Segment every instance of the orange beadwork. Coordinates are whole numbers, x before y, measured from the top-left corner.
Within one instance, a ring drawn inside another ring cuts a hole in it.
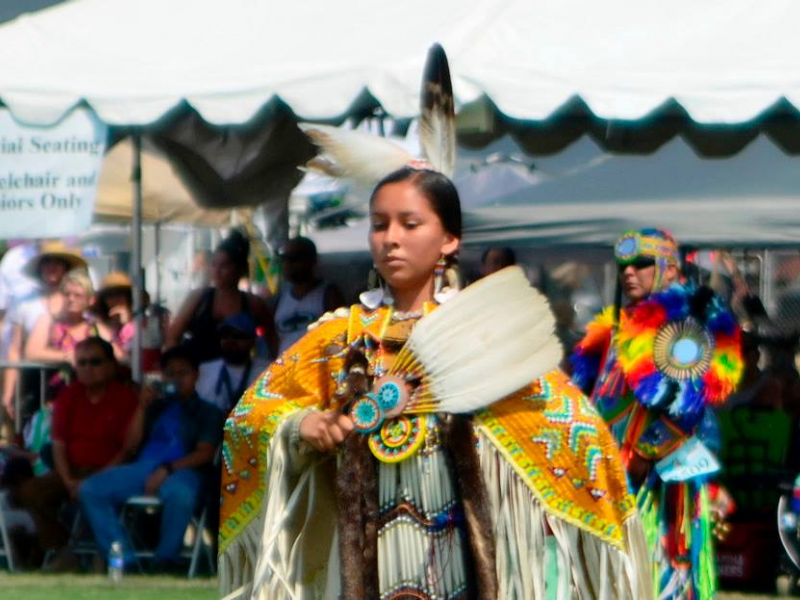
[[[475,416],[475,425],[508,461],[548,512],[619,547],[623,547],[623,521],[633,513],[633,499],[628,491],[616,448],[604,424],[577,388],[559,371],[553,371],[524,389],[498,402]],[[346,317],[333,318],[315,328],[290,349],[252,385],[226,422],[223,454],[220,553],[224,551],[260,512],[265,492],[265,460],[270,442],[284,419],[297,411],[307,407],[332,408],[333,393],[343,372],[347,344],[366,335],[378,343],[388,332],[391,310],[384,307],[371,311],[355,305]],[[377,352],[373,358],[388,367],[393,357]]]

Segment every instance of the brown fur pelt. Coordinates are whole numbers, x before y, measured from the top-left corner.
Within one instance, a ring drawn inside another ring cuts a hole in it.
[[[377,476],[373,457],[367,445],[367,436],[351,434],[343,444],[341,461],[337,475],[339,545],[341,566],[341,597],[356,600],[377,600],[379,596],[377,542],[377,527],[379,519]]]
[[[342,444],[340,462],[337,477],[338,523],[341,569],[341,597],[354,600],[377,600],[379,596],[377,542],[377,529],[379,517],[377,473],[373,457],[368,447],[366,436],[353,433]],[[339,390],[339,403],[348,411],[353,401],[369,390],[370,382],[366,373],[367,361],[360,347],[354,346],[347,355],[345,365],[347,372],[345,383]]]
[[[496,564],[495,540],[487,490],[483,480],[474,431],[469,417],[464,415],[451,415],[445,422],[445,440],[450,453],[454,472],[464,513],[474,574],[471,582],[474,587],[470,591],[470,597],[482,600],[496,600],[498,592]]]
[[[379,517],[377,470],[374,457],[369,449],[367,436],[351,434],[342,445],[337,480],[338,522],[341,569],[341,597],[350,600],[377,600],[379,595],[377,541]],[[451,457],[453,470],[463,507],[469,544],[469,563],[473,572],[469,597],[481,600],[496,600],[498,591],[496,569],[494,536],[488,497],[482,477],[474,432],[470,418],[462,415],[452,415],[444,419],[443,438]],[[348,353],[345,364],[347,375],[344,384],[337,391],[339,405],[348,410],[354,401],[370,389],[371,381],[366,373],[367,363],[361,346],[354,346]]]

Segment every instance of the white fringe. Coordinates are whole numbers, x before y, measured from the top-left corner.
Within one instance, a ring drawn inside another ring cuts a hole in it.
[[[480,454],[482,470],[494,516],[499,587],[499,598],[506,600],[556,599],[561,600],[647,600],[652,598],[652,581],[650,577],[650,560],[642,525],[637,515],[625,521],[624,539],[629,553],[625,553],[596,537],[547,513],[529,488],[486,436],[481,433]],[[555,544],[548,544],[548,527],[555,539]],[[553,582],[554,562],[556,574]]]
[[[228,600],[232,600],[249,597],[252,583],[253,574],[259,553],[261,533],[263,529],[263,519],[261,516],[254,519],[228,547],[218,557],[218,583],[221,596]]]
[[[250,598],[264,600],[300,600],[335,599],[338,594],[338,545],[336,541],[336,509],[334,480],[336,470],[333,456],[320,457],[317,453],[299,455],[289,439],[293,420],[303,418],[306,414],[300,413],[287,419],[276,431],[265,457],[267,478],[261,513],[219,557],[219,584],[222,595],[227,599]],[[334,563],[336,579],[324,575]]]
[[[627,554],[594,536],[547,513],[529,488],[484,434],[480,433],[480,460],[495,523],[498,580],[500,585],[498,600],[652,600],[653,594],[649,553],[640,520],[634,515],[623,524]],[[220,592],[227,598],[253,598],[259,600],[332,600],[338,596],[339,565],[333,481],[335,469],[330,460],[313,463],[298,458],[288,443],[288,420],[276,433],[268,453],[267,495],[262,512],[219,557]],[[302,462],[305,466],[298,471],[295,467]]]

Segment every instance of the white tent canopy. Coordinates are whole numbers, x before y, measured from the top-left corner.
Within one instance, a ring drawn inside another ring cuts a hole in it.
[[[450,56],[455,92],[461,106],[487,97],[503,116],[502,128],[516,130],[528,121],[557,121],[557,136],[571,140],[600,120],[616,122],[629,136],[625,123],[665,115],[655,135],[662,137],[676,131],[670,123],[678,111],[689,125],[737,125],[752,131],[753,120],[778,111],[782,117],[800,107],[800,39],[793,31],[800,20],[800,4],[792,0],[728,0],[656,2],[553,0],[486,0],[481,2],[412,0],[377,5],[367,0],[346,0],[324,3],[241,0],[113,0],[75,0],[23,17],[0,26],[0,98],[20,120],[39,124],[55,122],[78,102],[85,101],[111,125],[149,125],[188,103],[208,123],[217,125],[246,124],[273,100],[280,99],[301,119],[339,119],[373,99],[395,117],[409,117],[417,114],[419,81],[425,53],[432,42],[440,41]],[[492,124],[471,122],[465,128],[488,126]]]
[[[586,137],[557,156],[534,159],[532,172],[524,165],[501,163],[481,167],[474,173],[467,167],[476,161],[476,154],[462,154],[455,179],[465,210],[465,244],[473,246],[518,244],[535,247],[609,246],[621,231],[656,226],[671,230],[683,244],[708,247],[719,246],[752,247],[795,245],[800,238],[800,170],[797,158],[787,155],[767,139],[762,137],[735,156],[723,159],[699,158],[687,144],[677,138],[650,156],[609,155]],[[312,232],[312,236],[323,253],[366,252],[368,225],[365,219],[348,228]],[[503,137],[485,150],[502,155],[514,155],[520,151],[511,139]],[[516,168],[518,177],[508,178],[508,172]]]

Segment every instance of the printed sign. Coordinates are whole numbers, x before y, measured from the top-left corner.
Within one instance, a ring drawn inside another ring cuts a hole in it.
[[[44,238],[70,236],[84,232],[90,227],[107,135],[107,128],[88,109],[76,109],[56,125],[49,127],[30,127],[17,122],[7,109],[0,109],[0,239],[17,238]]]
[[[676,450],[656,463],[656,470],[663,481],[670,482],[686,481],[698,477],[715,473],[719,471],[721,467],[719,462],[699,439],[692,437],[684,443]]]

